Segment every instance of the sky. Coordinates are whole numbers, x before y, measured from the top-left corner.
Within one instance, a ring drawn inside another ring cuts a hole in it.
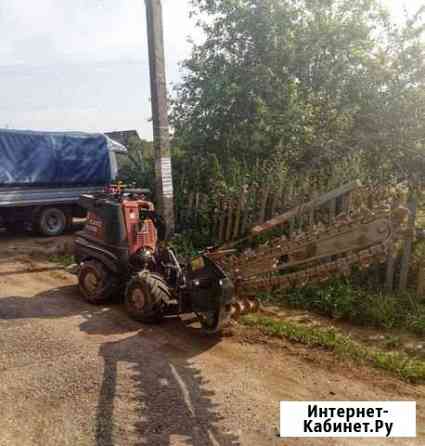
[[[143,138],[152,139],[149,73],[144,0],[0,0],[0,127],[47,130],[73,130],[95,132],[136,129]],[[189,0],[162,0],[164,19],[167,78],[170,88],[182,78],[179,63],[191,53],[188,37],[198,40],[202,37],[189,17]],[[403,5],[412,10],[422,4],[425,0],[384,0],[396,16],[402,13]]]

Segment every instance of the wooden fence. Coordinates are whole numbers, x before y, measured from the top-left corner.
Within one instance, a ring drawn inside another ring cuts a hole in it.
[[[244,237],[250,229],[271,219],[281,215],[287,224],[286,229],[289,236],[300,230],[307,230],[312,226],[320,222],[327,224],[333,221],[339,213],[348,213],[353,207],[353,196],[359,185],[359,181],[353,181],[328,192],[313,187],[307,188],[300,184],[290,184],[277,190],[268,185],[260,187],[256,185],[245,186],[238,193],[222,196],[217,200],[206,194],[193,191],[186,194],[181,201],[183,205],[178,209],[178,224],[183,230],[202,225],[209,238],[219,244],[230,242]],[[411,262],[417,209],[417,198],[413,195],[407,196],[397,203],[407,206],[410,211],[409,224],[410,230],[390,255],[386,264],[385,279],[382,285],[388,292],[395,290],[403,291],[412,286],[410,282],[412,274]],[[425,296],[425,257],[415,272],[415,281],[418,296]],[[374,197],[370,196],[368,205],[373,206]],[[380,197],[375,197],[378,202]]]
[[[302,228],[306,228],[319,222],[331,222],[338,213],[349,211],[351,204],[351,194],[360,184],[355,181],[324,194],[317,190],[313,191],[309,194],[304,190],[299,191],[292,188],[273,192],[270,187],[245,186],[239,193],[229,197],[221,197],[217,203],[210,203],[208,195],[194,192],[188,193],[186,202],[178,213],[179,226],[185,229],[198,223],[204,217],[211,238],[220,243],[228,242],[241,238],[254,226],[290,211],[289,222],[289,232],[297,231]]]

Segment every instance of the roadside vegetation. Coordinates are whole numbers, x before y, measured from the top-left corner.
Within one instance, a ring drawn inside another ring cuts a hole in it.
[[[215,203],[222,195],[253,181],[278,187],[296,174],[304,173],[305,181],[322,182],[336,164],[343,161],[348,163],[340,175],[375,182],[405,180],[415,181],[424,177],[425,131],[425,56],[424,33],[425,6],[401,21],[391,16],[381,0],[362,0],[350,2],[343,0],[262,0],[192,0],[192,14],[205,36],[204,41],[193,45],[191,56],[183,63],[184,79],[175,88],[171,119],[174,130],[174,163],[176,198],[185,190],[207,193]]]
[[[261,331],[265,335],[281,339],[285,338],[293,342],[299,343],[313,347],[323,348],[333,352],[341,357],[353,360],[360,363],[369,364],[376,368],[383,369],[404,379],[411,382],[421,382],[425,381],[425,361],[411,357],[404,353],[396,352],[379,351],[355,341],[350,337],[341,333],[333,328],[328,328],[310,327],[291,321],[280,320],[269,316],[257,315],[250,315],[242,318],[241,323],[246,326],[255,328]]]
[[[56,263],[62,265],[63,267],[67,267],[75,263],[75,260],[73,255],[53,255],[55,256],[51,256],[48,258],[49,262]]]
[[[353,285],[349,280],[335,280],[319,287],[310,287],[290,290],[284,293],[265,294],[260,297],[263,303],[292,308],[308,310],[333,319],[347,321],[357,325],[369,326],[386,329],[404,329],[420,336],[425,335],[425,302],[418,301],[416,296],[408,292],[401,294],[387,294],[381,291],[377,291]]]

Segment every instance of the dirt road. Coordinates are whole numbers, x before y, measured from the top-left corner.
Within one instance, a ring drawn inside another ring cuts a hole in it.
[[[0,446],[53,445],[146,445],[150,446],[183,445],[203,446],[234,445],[258,446],[269,445],[293,446],[425,445],[425,387],[408,385],[379,372],[353,365],[341,364],[330,354],[289,344],[262,343],[244,330],[222,340],[202,337],[195,328],[173,318],[160,326],[142,326],[128,319],[120,305],[93,307],[83,302],[75,286],[75,278],[63,272],[48,269],[53,265],[25,259],[2,258],[0,264]],[[418,400],[418,428],[422,437],[415,440],[282,440],[278,438],[278,402],[288,400]]]

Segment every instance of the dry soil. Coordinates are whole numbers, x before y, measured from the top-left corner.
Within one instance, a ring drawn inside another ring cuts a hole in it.
[[[271,342],[245,329],[235,328],[234,335],[221,339],[202,336],[195,325],[175,319],[166,320],[161,326],[143,326],[129,319],[120,304],[97,307],[90,306],[83,301],[78,291],[75,278],[46,262],[23,256],[15,257],[3,249],[0,261],[0,446],[117,445],[146,445],[150,446],[185,445],[201,446],[234,445],[259,446],[268,445],[291,446],[385,446],[390,445],[421,446],[425,445],[425,386],[409,385],[378,371],[348,363],[342,363],[331,354],[283,342]],[[311,440],[278,438],[279,400],[409,400],[418,400],[418,438],[414,440]]]

